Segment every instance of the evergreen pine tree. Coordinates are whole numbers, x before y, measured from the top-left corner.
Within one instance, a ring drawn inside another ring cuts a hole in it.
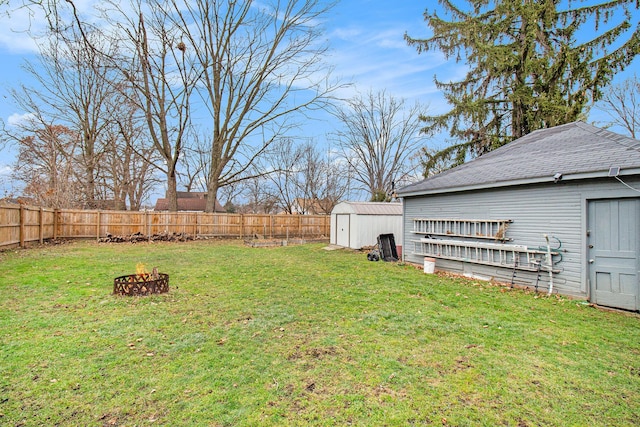
[[[425,159],[425,177],[433,165],[445,159],[455,166],[470,156],[481,155],[535,130],[559,125],[580,119],[586,107],[600,98],[603,90],[617,72],[625,68],[640,51],[639,0],[581,1],[537,0],[475,0],[438,0],[449,20],[443,19],[435,12],[425,11],[425,19],[434,34],[430,38],[420,39],[405,35],[405,39],[420,52],[438,49],[448,58],[467,62],[469,69],[464,79],[456,82],[435,79],[436,84],[452,107],[446,114],[421,117],[425,124],[423,131],[430,134],[446,130],[457,143]],[[455,3],[465,3],[461,8]]]

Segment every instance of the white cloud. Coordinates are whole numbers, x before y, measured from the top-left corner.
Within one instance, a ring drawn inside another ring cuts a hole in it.
[[[3,5],[0,14],[0,49],[12,54],[26,54],[39,53],[36,38],[42,36],[47,33],[49,22],[43,7],[34,2],[26,2],[22,0],[9,0],[7,5]],[[86,12],[93,10],[96,4],[102,4],[95,0],[82,0],[74,2],[78,15],[84,17]],[[55,2],[64,20],[72,19],[71,10],[68,4],[64,2]],[[95,18],[87,18],[92,23],[96,23]]]
[[[9,116],[7,120],[7,125],[11,127],[18,127],[23,124],[27,123],[33,120],[35,116],[31,113],[26,113],[22,114],[14,113]]]
[[[330,38],[350,41],[360,36],[361,32],[361,29],[353,27],[351,28],[339,28],[335,29],[329,34]]]
[[[414,47],[408,46],[404,39],[405,27],[401,24],[389,24],[384,27],[378,26],[370,28],[354,25],[338,28],[330,33],[333,49],[326,59],[334,65],[336,75],[354,83],[354,87],[344,90],[341,95],[349,97],[357,91],[378,90],[385,89],[395,96],[427,103],[431,102],[426,98],[441,97],[433,82],[433,74],[439,74],[442,67],[450,68],[452,64],[447,62],[439,52],[425,52],[419,55]],[[446,75],[452,75],[448,70]]]
[[[37,47],[32,35],[37,34],[42,32],[46,20],[44,14],[40,8],[34,6],[30,7],[23,6],[21,1],[10,1],[5,7],[2,14],[0,14],[0,47],[5,50],[11,53],[32,53],[37,52]]]

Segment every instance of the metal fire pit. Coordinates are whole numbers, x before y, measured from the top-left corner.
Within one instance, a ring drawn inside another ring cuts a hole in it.
[[[142,274],[135,274],[118,277],[114,280],[114,288],[113,293],[119,295],[125,295],[129,296],[140,295],[148,295],[158,293],[165,293],[169,291],[169,278],[168,274],[161,273],[153,274],[146,273]]]

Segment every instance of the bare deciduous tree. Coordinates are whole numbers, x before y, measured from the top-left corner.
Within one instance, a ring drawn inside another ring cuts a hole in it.
[[[57,123],[75,131],[81,136],[81,154],[76,158],[84,172],[84,177],[76,188],[76,192],[83,192],[84,207],[94,207],[97,194],[96,184],[98,159],[103,148],[100,141],[101,133],[106,123],[103,107],[107,99],[111,96],[109,70],[101,60],[101,57],[85,49],[84,41],[73,26],[53,35],[39,40],[40,52],[36,63],[26,62],[24,69],[36,80],[36,85],[12,90],[12,96],[18,106],[35,117],[43,117],[42,124]],[[91,32],[88,36],[98,44],[99,35]]]
[[[243,190],[241,181],[233,184],[226,185],[220,188],[219,191],[221,195],[220,200],[225,201],[224,206],[226,213],[235,213],[238,209],[238,203],[237,198],[241,197]]]
[[[274,197],[278,199],[279,205],[283,211],[288,214],[293,214],[296,198],[301,197],[300,190],[300,179],[298,172],[301,167],[302,151],[300,147],[296,147],[292,138],[284,138],[276,143],[268,153],[264,157],[264,163],[256,166],[261,170],[267,172],[265,176],[265,181],[269,183],[267,191]]]
[[[278,200],[282,211],[289,214],[298,213],[330,213],[333,208],[345,194],[347,189],[348,177],[342,162],[324,156],[323,152],[312,139],[298,146],[291,138],[286,138],[276,144],[265,157],[265,163],[259,165],[260,170],[269,172],[265,175],[269,193]]]
[[[53,208],[80,208],[83,201],[77,190],[80,181],[78,172],[75,168],[78,164],[75,160],[80,150],[80,136],[75,132],[63,126],[57,125],[50,125],[34,129],[33,135],[23,137],[18,146],[18,155],[14,167],[13,178],[25,183],[24,195],[33,198],[36,204]],[[37,123],[32,123],[37,127]]]
[[[208,196],[207,211],[213,211],[218,188],[254,177],[253,164],[273,142],[310,117],[310,112],[326,107],[332,93],[338,86],[329,82],[329,69],[322,60],[327,47],[322,37],[322,18],[332,4],[319,0],[270,0],[261,3],[226,0],[165,0],[158,2],[135,0],[128,2],[110,1],[102,6],[102,39],[98,43],[91,38],[91,20],[80,16],[72,0],[43,3],[52,31],[64,31],[67,20],[76,26],[88,52],[104,61],[122,77],[110,81],[118,85],[122,79],[133,89],[131,100],[144,114],[150,138],[163,160],[157,166],[166,173],[169,210],[177,209],[177,166],[185,147],[185,134],[189,128],[192,109],[196,104],[201,117],[210,116],[210,147],[206,179]],[[103,48],[112,41],[118,52]],[[196,102],[191,95],[197,90],[200,95]]]
[[[129,101],[131,97],[125,94],[128,89],[126,85],[115,85],[117,93],[111,98],[106,111],[109,118],[108,126],[104,129],[105,151],[100,160],[102,187],[112,195],[117,209],[126,209],[128,200],[130,210],[139,210],[145,200],[158,182],[154,175],[157,170],[154,166],[162,160],[145,132],[146,127],[139,111],[134,104]]]
[[[357,96],[347,102],[345,106],[338,109],[337,116],[343,124],[343,129],[337,133],[336,138],[345,158],[354,174],[353,179],[363,185],[369,193],[371,201],[384,201],[389,200],[394,183],[402,180],[411,169],[409,160],[423,140],[419,133],[420,128],[419,117],[422,111],[417,104],[412,107],[405,107],[405,101],[389,95],[384,91],[375,92],[371,91],[365,96]]]
[[[190,97],[196,85],[196,71],[190,62],[190,54],[182,41],[182,30],[176,27],[165,18],[170,4],[150,3],[134,0],[131,4],[122,4],[118,2],[110,2],[111,7],[106,10],[105,16],[114,29],[113,36],[120,47],[120,56],[109,56],[112,66],[121,72],[128,84],[133,90],[131,100],[143,113],[147,127],[147,132],[156,149],[161,156],[164,164],[155,165],[166,174],[167,196],[170,211],[177,211],[177,165],[183,149],[183,138],[190,124]]]
[[[83,176],[72,186],[78,194],[74,198],[84,200],[83,207],[113,207],[125,210],[128,201],[131,209],[138,209],[157,181],[152,178],[152,163],[159,164],[158,156],[142,143],[149,137],[141,138],[140,118],[144,117],[138,106],[131,102],[131,84],[122,80],[122,74],[112,66],[118,52],[116,43],[110,43],[100,31],[86,31],[81,34],[75,25],[71,25],[39,39],[40,53],[38,63],[26,63],[26,70],[36,78],[37,86],[25,87],[13,91],[13,97],[18,105],[43,127],[53,123],[64,125],[81,136],[80,152],[73,156],[74,170]],[[25,132],[34,130],[17,128],[14,139],[23,144]],[[112,200],[113,204],[106,205],[100,202]]]
[[[301,147],[300,174],[299,186],[306,204],[305,213],[324,214],[330,214],[334,207],[346,194],[350,177],[346,163],[342,162],[338,159],[331,158],[329,149],[325,157],[322,150],[316,144],[309,142]]]
[[[305,114],[317,108],[323,108],[328,96],[336,87],[328,84],[328,70],[322,63],[325,47],[319,22],[330,6],[321,0],[302,0],[254,2],[195,0],[193,2],[171,1],[172,11],[168,16],[175,28],[180,28],[186,49],[192,50],[200,69],[202,98],[212,119],[210,160],[207,181],[207,211],[212,212],[219,187],[247,178],[254,162],[278,138],[294,127]]]
[[[253,178],[242,181],[244,195],[247,199],[247,203],[242,208],[242,213],[250,213],[271,214],[277,213],[279,206],[278,198],[266,189],[265,181],[266,177],[255,177]]]
[[[607,113],[611,119],[611,125],[616,125],[626,130],[632,138],[636,138],[640,137],[640,80],[636,74],[632,78],[628,78],[620,84],[612,86],[605,90],[599,104],[599,109]]]
[[[188,192],[195,191],[199,191],[206,192],[206,180],[209,164],[211,146],[210,141],[206,132],[202,132],[193,127],[188,130],[187,138],[188,142],[184,148],[180,164],[179,182]]]

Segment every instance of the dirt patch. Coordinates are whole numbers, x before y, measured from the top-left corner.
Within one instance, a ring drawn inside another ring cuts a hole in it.
[[[309,357],[315,359],[321,359],[327,356],[336,356],[339,352],[337,348],[333,346],[324,348],[311,348],[303,351],[297,350],[293,353],[286,359],[291,360],[295,360],[300,359],[305,357]]]
[[[289,239],[275,239],[277,238],[270,239],[258,238],[249,240],[245,240],[245,245],[248,246],[257,248],[272,247],[295,245],[301,245],[311,243],[327,243],[328,239],[323,237],[318,238],[302,239],[301,238]]]

